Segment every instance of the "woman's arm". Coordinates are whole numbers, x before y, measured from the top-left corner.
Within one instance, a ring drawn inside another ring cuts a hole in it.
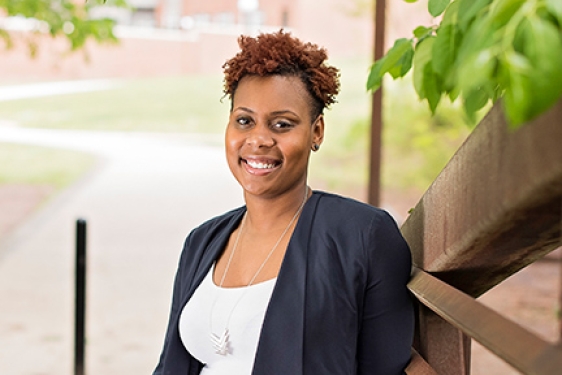
[[[371,231],[371,241],[367,242],[368,249],[369,269],[368,282],[365,292],[361,325],[359,336],[357,359],[358,375],[395,375],[404,374],[404,370],[410,359],[414,328],[414,311],[412,299],[406,285],[410,277],[411,265],[411,257],[409,249],[395,222],[389,214],[385,213],[373,221]]]

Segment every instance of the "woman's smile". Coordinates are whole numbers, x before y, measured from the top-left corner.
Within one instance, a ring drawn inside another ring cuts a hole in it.
[[[280,168],[282,161],[264,157],[247,157],[240,159],[246,169],[248,173],[255,175],[260,176],[266,175]]]

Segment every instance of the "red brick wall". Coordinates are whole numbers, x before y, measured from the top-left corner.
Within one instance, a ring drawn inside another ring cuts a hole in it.
[[[87,49],[90,60],[86,61],[82,52],[74,53],[64,56],[59,52],[66,49],[62,40],[54,41],[48,38],[41,41],[38,54],[35,59],[30,58],[24,45],[18,44],[13,50],[0,52],[2,56],[0,60],[0,83],[52,80],[85,79],[115,77],[129,78],[134,77],[204,73],[220,72],[222,64],[237,51],[236,36],[202,35],[194,40],[158,40],[127,38],[122,38],[119,45],[98,45],[90,42]]]
[[[288,27],[298,27],[297,20],[298,19],[297,12],[297,7],[299,0],[277,0],[279,1],[271,0],[267,1],[261,0],[260,5],[261,10],[265,13],[265,20],[267,25],[276,26],[283,26],[283,13],[286,12],[288,21]]]

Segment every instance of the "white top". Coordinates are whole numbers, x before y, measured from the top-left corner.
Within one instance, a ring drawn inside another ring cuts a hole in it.
[[[191,355],[204,364],[201,375],[251,375],[260,334],[265,314],[276,280],[273,279],[246,287],[221,288],[214,283],[213,278],[214,266],[209,272],[183,309],[179,322],[179,334],[184,345]],[[217,354],[211,338],[211,330],[217,336],[222,336],[227,327],[229,339],[228,351],[225,355]]]

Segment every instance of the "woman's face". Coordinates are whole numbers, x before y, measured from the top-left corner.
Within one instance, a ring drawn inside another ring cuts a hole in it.
[[[227,160],[231,171],[246,193],[268,198],[277,196],[295,189],[305,189],[309,156],[313,144],[322,144],[324,125],[322,114],[316,119],[311,119],[311,98],[300,78],[274,75],[269,77],[245,76],[239,83],[233,98],[233,102],[225,139]]]

